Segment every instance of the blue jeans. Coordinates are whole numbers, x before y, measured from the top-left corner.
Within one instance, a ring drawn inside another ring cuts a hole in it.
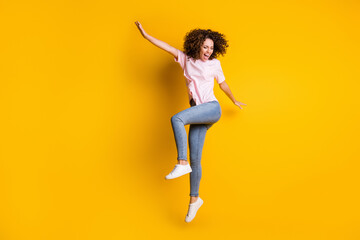
[[[204,144],[206,132],[212,125],[220,119],[221,115],[221,109],[219,103],[216,101],[213,101],[205,103],[199,105],[193,106],[178,113],[171,118],[171,121],[177,148],[178,155],[177,160],[187,160],[187,136],[185,128],[185,125],[190,124],[189,135],[190,161],[192,171],[190,174],[190,196],[198,197],[199,193],[199,186],[202,173],[201,162],[202,151]]]

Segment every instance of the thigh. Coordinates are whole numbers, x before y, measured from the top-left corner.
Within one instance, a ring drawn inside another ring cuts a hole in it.
[[[216,100],[211,102],[205,103],[195,106],[189,108],[182,111],[175,115],[173,116],[178,118],[181,119],[184,124],[184,125],[191,124],[212,124],[216,122],[220,119],[221,115],[221,109],[219,104]]]

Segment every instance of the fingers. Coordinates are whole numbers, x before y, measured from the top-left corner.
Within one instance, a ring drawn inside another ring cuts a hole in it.
[[[141,26],[140,22],[136,21],[135,23],[138,27],[142,27]]]
[[[143,30],[140,23],[137,21],[135,23],[138,29],[142,32],[143,32]]]
[[[244,109],[240,106],[242,105],[246,105],[245,106],[247,105],[243,103],[237,101],[235,104],[241,109]]]
[[[140,31],[143,32],[144,31],[141,24],[137,21],[135,23]]]

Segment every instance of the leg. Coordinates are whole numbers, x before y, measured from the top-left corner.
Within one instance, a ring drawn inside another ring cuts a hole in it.
[[[199,195],[199,187],[202,174],[201,161],[202,151],[204,144],[206,133],[210,124],[190,124],[189,136],[190,158],[191,165],[192,171],[190,174],[190,204],[196,201]]]
[[[178,153],[178,158],[179,164],[176,164],[174,168],[171,173],[166,176],[165,179],[171,179],[176,178],[188,173],[193,172],[187,160],[187,136],[185,128],[185,125],[190,124],[202,124],[211,125],[219,120],[221,115],[221,109],[219,103],[216,101],[212,101],[189,108],[173,116],[171,120],[172,125]]]
[[[178,160],[187,160],[187,136],[186,131],[184,126],[188,124],[212,124],[216,122],[220,119],[221,113],[221,109],[219,103],[216,101],[212,101],[192,107],[180,112],[172,117],[171,120],[172,125],[178,153]]]

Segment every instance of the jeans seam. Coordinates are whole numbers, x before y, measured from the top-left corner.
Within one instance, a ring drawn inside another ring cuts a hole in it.
[[[197,145],[198,146],[197,149],[197,159],[199,159],[199,151],[200,147],[199,149],[200,137],[200,131],[198,131]]]

